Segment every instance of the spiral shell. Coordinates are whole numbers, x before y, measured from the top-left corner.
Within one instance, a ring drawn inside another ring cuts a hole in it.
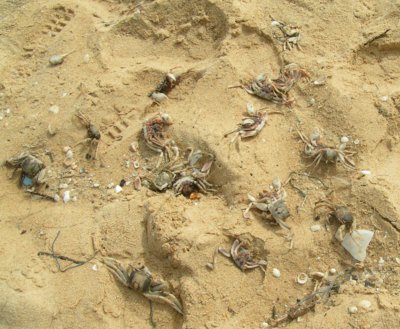
[[[303,285],[308,282],[308,277],[306,273],[300,273],[296,278],[296,282],[301,285]]]

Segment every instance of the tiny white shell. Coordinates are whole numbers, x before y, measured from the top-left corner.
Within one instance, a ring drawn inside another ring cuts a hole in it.
[[[256,110],[254,108],[253,104],[249,102],[249,103],[246,104],[247,112],[248,114],[252,116],[256,114]]]
[[[359,172],[363,175],[370,175],[371,173],[371,171],[369,170],[362,170]]]
[[[340,140],[341,143],[348,143],[349,142],[349,138],[346,136],[342,136]]]
[[[56,105],[52,105],[48,110],[48,112],[55,114],[57,114],[59,111],[59,107]]]
[[[279,278],[281,275],[281,273],[279,269],[275,268],[273,268],[272,271],[272,275],[277,278]]]
[[[66,158],[68,159],[72,159],[73,157],[73,152],[70,148],[66,153]]]
[[[136,159],[133,163],[134,168],[137,169],[140,167],[139,161],[137,160]]]
[[[337,270],[335,268],[331,268],[329,271],[330,274],[333,275],[337,273]]]
[[[358,312],[358,308],[355,306],[350,306],[348,309],[348,310],[350,314],[354,314]]]
[[[385,96],[380,97],[381,101],[386,102],[387,102],[389,98],[386,94]]]
[[[300,273],[296,278],[296,282],[301,285],[303,285],[308,282],[308,277],[306,273]]]
[[[120,193],[123,189],[120,185],[116,185],[115,187],[115,191],[116,193]]]
[[[317,224],[313,225],[310,227],[310,229],[312,232],[317,232],[321,230],[321,225]]]
[[[94,264],[92,267],[93,272],[94,271],[98,271],[98,267],[97,264]]]
[[[70,201],[71,200],[70,191],[68,190],[69,191],[64,191],[63,195],[63,199],[64,203],[66,203]]]
[[[314,278],[321,279],[325,277],[325,274],[322,272],[312,272],[311,271],[310,276]]]

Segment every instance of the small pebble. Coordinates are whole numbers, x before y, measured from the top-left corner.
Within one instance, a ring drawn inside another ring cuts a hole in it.
[[[64,191],[63,195],[63,199],[64,203],[66,203],[70,201],[71,199],[70,195],[70,191]]]
[[[358,308],[355,306],[350,306],[348,309],[348,310],[350,314],[354,314],[358,312]]]
[[[97,264],[94,264],[92,267],[93,272],[94,271],[98,271],[98,267]]]
[[[371,171],[369,170],[362,170],[359,172],[363,175],[370,175],[371,173]]]
[[[261,322],[260,327],[262,329],[269,328],[269,324],[268,323],[264,321],[265,322]]]
[[[123,189],[120,185],[116,185],[115,187],[115,191],[116,193],[120,193]]]
[[[169,98],[168,97],[166,94],[157,92],[153,92],[151,95],[151,97],[155,102],[160,103],[165,100]]]
[[[389,98],[389,97],[385,95],[385,96],[380,97],[380,100],[384,102],[387,102]]]
[[[100,186],[100,184],[98,183],[94,183],[93,186],[95,188],[99,188]]]
[[[279,269],[275,268],[273,268],[272,271],[272,275],[277,278],[279,278],[281,275],[281,273]]]
[[[333,275],[337,273],[337,270],[335,268],[331,268],[329,271],[330,274]]]
[[[137,152],[137,149],[138,147],[136,142],[132,142],[130,145],[130,151],[135,152]]]
[[[69,159],[73,159],[73,152],[70,148],[66,153],[66,158]]]
[[[340,142],[343,143],[348,143],[349,142],[349,138],[347,136],[343,136],[342,138],[341,136]]]
[[[317,224],[316,225],[312,225],[310,228],[311,231],[313,232],[317,232],[321,230],[321,225]]]
[[[365,310],[369,310],[371,307],[372,303],[368,300],[363,300],[359,302],[358,306],[363,309]]]
[[[51,113],[56,114],[59,112],[59,107],[56,105],[54,105],[52,106],[47,110]]]

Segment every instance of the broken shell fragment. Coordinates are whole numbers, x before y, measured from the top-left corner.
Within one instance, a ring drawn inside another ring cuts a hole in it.
[[[308,282],[308,277],[306,273],[301,273],[297,276],[296,281],[297,283],[301,285],[303,285]]]

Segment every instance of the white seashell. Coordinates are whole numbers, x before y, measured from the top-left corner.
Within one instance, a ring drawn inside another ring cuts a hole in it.
[[[97,264],[94,264],[92,267],[93,272],[94,271],[98,271],[98,267]]]
[[[369,310],[371,307],[372,303],[368,300],[363,300],[359,302],[358,306],[363,309],[365,310]]]
[[[57,114],[59,111],[59,107],[56,105],[52,105],[48,110],[48,112],[55,114]]]
[[[325,278],[325,273],[321,272],[311,272],[310,275],[311,277],[319,279]]]
[[[282,25],[279,21],[274,20],[271,22],[271,26],[276,27],[278,27]]]
[[[70,148],[66,153],[66,158],[69,159],[73,159],[73,152]]]
[[[253,104],[249,102],[249,103],[246,104],[247,112],[249,115],[254,116],[256,114],[256,110],[254,108]]]
[[[352,142],[356,145],[358,145],[360,142],[360,140],[358,139],[356,139]]]
[[[363,175],[370,175],[371,173],[371,171],[369,170],[362,170],[359,172]]]
[[[346,136],[342,136],[340,140],[340,143],[348,143],[349,142],[349,138]]]
[[[380,97],[380,100],[384,102],[387,102],[389,98],[386,94],[385,96]]]
[[[268,323],[264,321],[265,322],[261,322],[260,327],[262,329],[264,329],[269,328],[269,324]]]
[[[275,268],[273,268],[272,271],[272,275],[277,278],[279,278],[281,275],[281,273],[279,269]]]
[[[313,232],[317,232],[321,230],[321,225],[317,224],[316,225],[312,225],[310,228],[311,231]]]
[[[115,191],[116,193],[120,193],[123,189],[120,185],[116,185],[115,187]]]
[[[136,159],[133,163],[134,168],[137,169],[140,167],[139,161],[137,160]]]
[[[130,150],[133,152],[137,152],[138,146],[136,142],[132,142],[130,145]]]
[[[301,285],[303,285],[308,282],[308,277],[306,273],[300,273],[296,278],[296,282]]]
[[[71,52],[63,54],[58,54],[52,55],[49,59],[49,63],[52,65],[58,65],[63,63],[65,57],[72,53],[74,51],[71,51]]]
[[[337,273],[337,270],[335,268],[331,268],[329,271],[330,274],[333,275]]]
[[[350,314],[354,314],[358,312],[358,308],[355,306],[350,306],[348,309],[348,310]]]
[[[151,97],[155,102],[160,103],[165,100],[169,98],[168,97],[167,95],[163,93],[153,92],[151,95]]]
[[[374,232],[367,230],[355,230],[351,233],[346,233],[341,244],[352,256],[355,259],[361,262],[365,260],[366,256],[366,251],[369,244],[372,239]],[[340,234],[339,229],[335,236],[338,240]]]
[[[66,203],[70,201],[71,200],[70,191],[64,191],[63,196],[63,202]]]
[[[95,188],[99,188],[100,186],[100,184],[98,183],[94,183],[93,186]]]

